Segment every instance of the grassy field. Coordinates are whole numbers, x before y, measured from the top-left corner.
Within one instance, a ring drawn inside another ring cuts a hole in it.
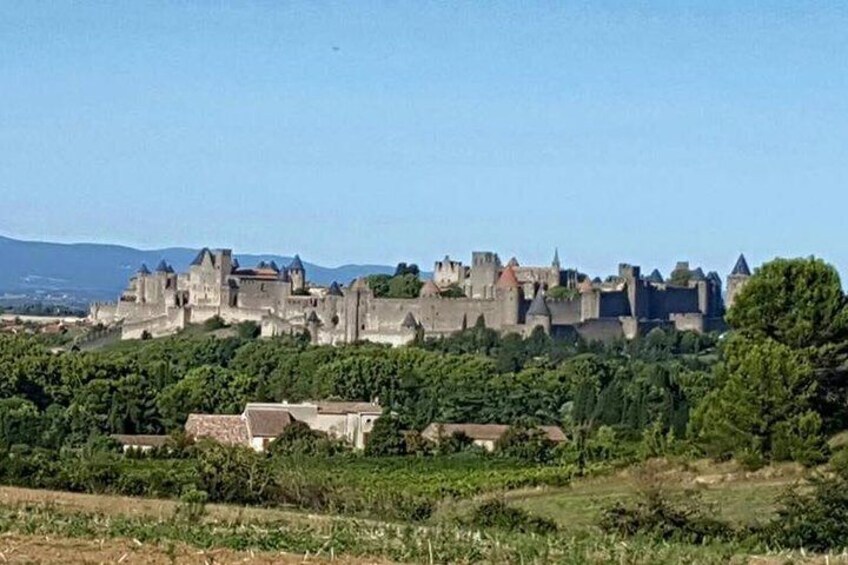
[[[733,463],[717,464],[705,461],[683,466],[671,464],[656,464],[654,479],[663,487],[684,496],[696,491],[704,502],[711,505],[719,517],[741,525],[766,520],[772,515],[776,498],[789,485],[804,478],[803,468],[791,464],[769,467],[757,472],[746,472]],[[591,530],[597,522],[601,510],[615,502],[630,499],[636,496],[644,480],[636,471],[628,470],[607,476],[577,480],[567,487],[514,491],[507,496],[512,503],[535,514],[551,518],[567,530]]]
[[[535,514],[552,517],[563,527],[560,534],[543,536],[477,530],[457,523],[454,519],[473,503],[467,500],[455,502],[450,511],[441,512],[426,524],[418,525],[310,514],[301,512],[209,504],[204,515],[190,520],[178,517],[180,504],[174,501],[0,487],[0,562],[52,563],[56,562],[93,563],[320,563],[331,561],[341,563],[624,563],[628,564],[681,563],[848,563],[845,555],[809,556],[798,554],[769,554],[765,548],[718,543],[701,546],[636,539],[625,540],[602,534],[594,525],[601,508],[612,501],[635,496],[644,480],[641,474],[630,469],[608,476],[575,480],[570,487],[543,487],[508,492],[508,501]],[[665,486],[681,493],[698,488],[706,501],[713,502],[721,515],[740,523],[769,516],[776,495],[788,484],[803,478],[803,471],[793,466],[772,467],[750,474],[730,465],[695,464],[683,466],[664,464],[652,467],[653,476]]]
[[[719,564],[738,560],[738,549],[727,545],[693,546],[634,540],[624,541],[604,536],[555,535],[544,537],[473,530],[446,523],[422,526],[317,516],[273,510],[249,511],[238,507],[210,506],[208,516],[194,520],[178,519],[174,513],[178,505],[168,501],[138,500],[134,498],[1,488],[0,499],[0,560],[34,563],[74,562],[155,563],[284,563],[304,562],[375,563],[620,563],[644,564],[689,562]]]

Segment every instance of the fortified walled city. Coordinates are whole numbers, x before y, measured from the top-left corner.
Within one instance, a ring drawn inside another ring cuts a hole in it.
[[[529,335],[537,326],[553,336],[580,336],[589,341],[634,337],[660,326],[700,332],[722,329],[725,307],[751,275],[744,256],[740,256],[727,279],[726,296],[719,275],[679,262],[667,280],[656,270],[645,277],[638,266],[620,264],[617,275],[594,279],[574,269],[562,268],[557,252],[550,266],[523,266],[514,258],[503,265],[496,252],[473,252],[470,267],[447,257],[435,263],[432,279],[423,283],[418,298],[377,298],[363,277],[344,288],[335,282],[328,287],[310,285],[301,259],[297,256],[285,269],[265,261],[251,268],[241,267],[229,249],[213,251],[207,248],[200,251],[186,273],[178,273],[162,260],[153,273],[143,264],[116,303],[94,303],[91,308],[92,321],[119,328],[123,339],[164,336],[217,316],[229,323],[252,321],[260,325],[262,337],[307,332],[317,344],[349,343],[363,340],[400,346],[422,336],[445,336],[479,323],[498,331]]]

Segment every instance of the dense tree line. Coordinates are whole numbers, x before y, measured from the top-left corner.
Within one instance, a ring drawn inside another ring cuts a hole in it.
[[[192,332],[170,338],[124,343],[104,351],[51,353],[32,337],[0,336],[0,447],[24,444],[53,448],[84,443],[93,434],[167,433],[181,428],[189,412],[240,413],[246,402],[317,399],[377,401],[396,414],[400,428],[418,431],[433,421],[563,426],[578,444],[602,432],[620,440],[643,439],[655,452],[672,441],[688,440],[693,448],[716,458],[739,457],[754,464],[786,458],[813,464],[826,458],[825,438],[848,424],[848,388],[845,377],[848,328],[846,301],[836,270],[818,259],[777,260],[758,269],[727,316],[734,330],[721,337],[656,329],[640,339],[607,344],[557,341],[538,330],[526,338],[516,335],[501,336],[481,322],[448,338],[420,340],[408,347],[394,348],[365,343],[335,347],[310,345],[307,335],[255,340],[255,328],[240,328],[234,337],[221,338]],[[398,276],[412,276],[408,266]]]
[[[180,337],[125,343],[106,351],[51,354],[33,339],[10,336],[0,337],[0,427],[8,432],[0,440],[7,445],[20,442],[42,445],[82,441],[93,430],[102,433],[164,433],[180,428],[189,412],[239,413],[246,402],[317,399],[375,400],[397,413],[405,429],[421,429],[432,421],[522,424],[576,424],[596,427],[604,425],[637,433],[655,421],[682,434],[694,399],[703,394],[713,340],[703,336],[656,332],[637,343],[622,342],[608,346],[557,343],[539,331],[525,340],[517,336],[501,337],[485,327],[473,327],[453,337],[398,349],[366,344],[333,347],[311,346],[303,336],[261,341],[247,337]]]

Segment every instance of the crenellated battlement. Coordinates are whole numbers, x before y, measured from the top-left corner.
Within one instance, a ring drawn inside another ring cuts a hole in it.
[[[639,266],[623,263],[606,283],[571,268],[562,268],[557,251],[550,266],[522,266],[515,257],[504,266],[496,252],[473,251],[469,267],[449,257],[434,262],[433,279],[422,286],[421,296],[414,298],[376,298],[361,278],[344,290],[338,285],[310,290],[304,265],[297,255],[287,268],[263,262],[251,268],[240,266],[229,249],[213,251],[204,247],[184,273],[177,273],[163,260],[153,272],[142,265],[117,301],[91,303],[90,317],[107,325],[122,324],[124,336],[165,335],[217,315],[230,323],[250,320],[260,323],[264,337],[309,331],[315,343],[346,343],[363,340],[400,344],[422,331],[427,335],[447,335],[481,322],[491,329],[529,334],[537,325],[555,335],[567,327],[591,336],[635,335],[639,328],[670,325],[685,329],[719,328],[724,309],[720,276],[713,272],[706,276],[701,269],[690,269],[688,261],[679,263],[668,282],[655,270],[645,278]],[[728,279],[728,300],[751,276],[742,256]],[[450,287],[462,289],[466,296],[442,296],[443,290]],[[571,296],[557,296],[556,287],[570,288]]]

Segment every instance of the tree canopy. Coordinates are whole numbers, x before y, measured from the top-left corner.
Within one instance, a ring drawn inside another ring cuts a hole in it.
[[[738,294],[727,315],[727,321],[733,328],[777,341],[793,348],[814,347],[844,343],[848,337],[848,308],[839,275],[835,268],[819,258],[802,259],[776,259],[759,267]]]

